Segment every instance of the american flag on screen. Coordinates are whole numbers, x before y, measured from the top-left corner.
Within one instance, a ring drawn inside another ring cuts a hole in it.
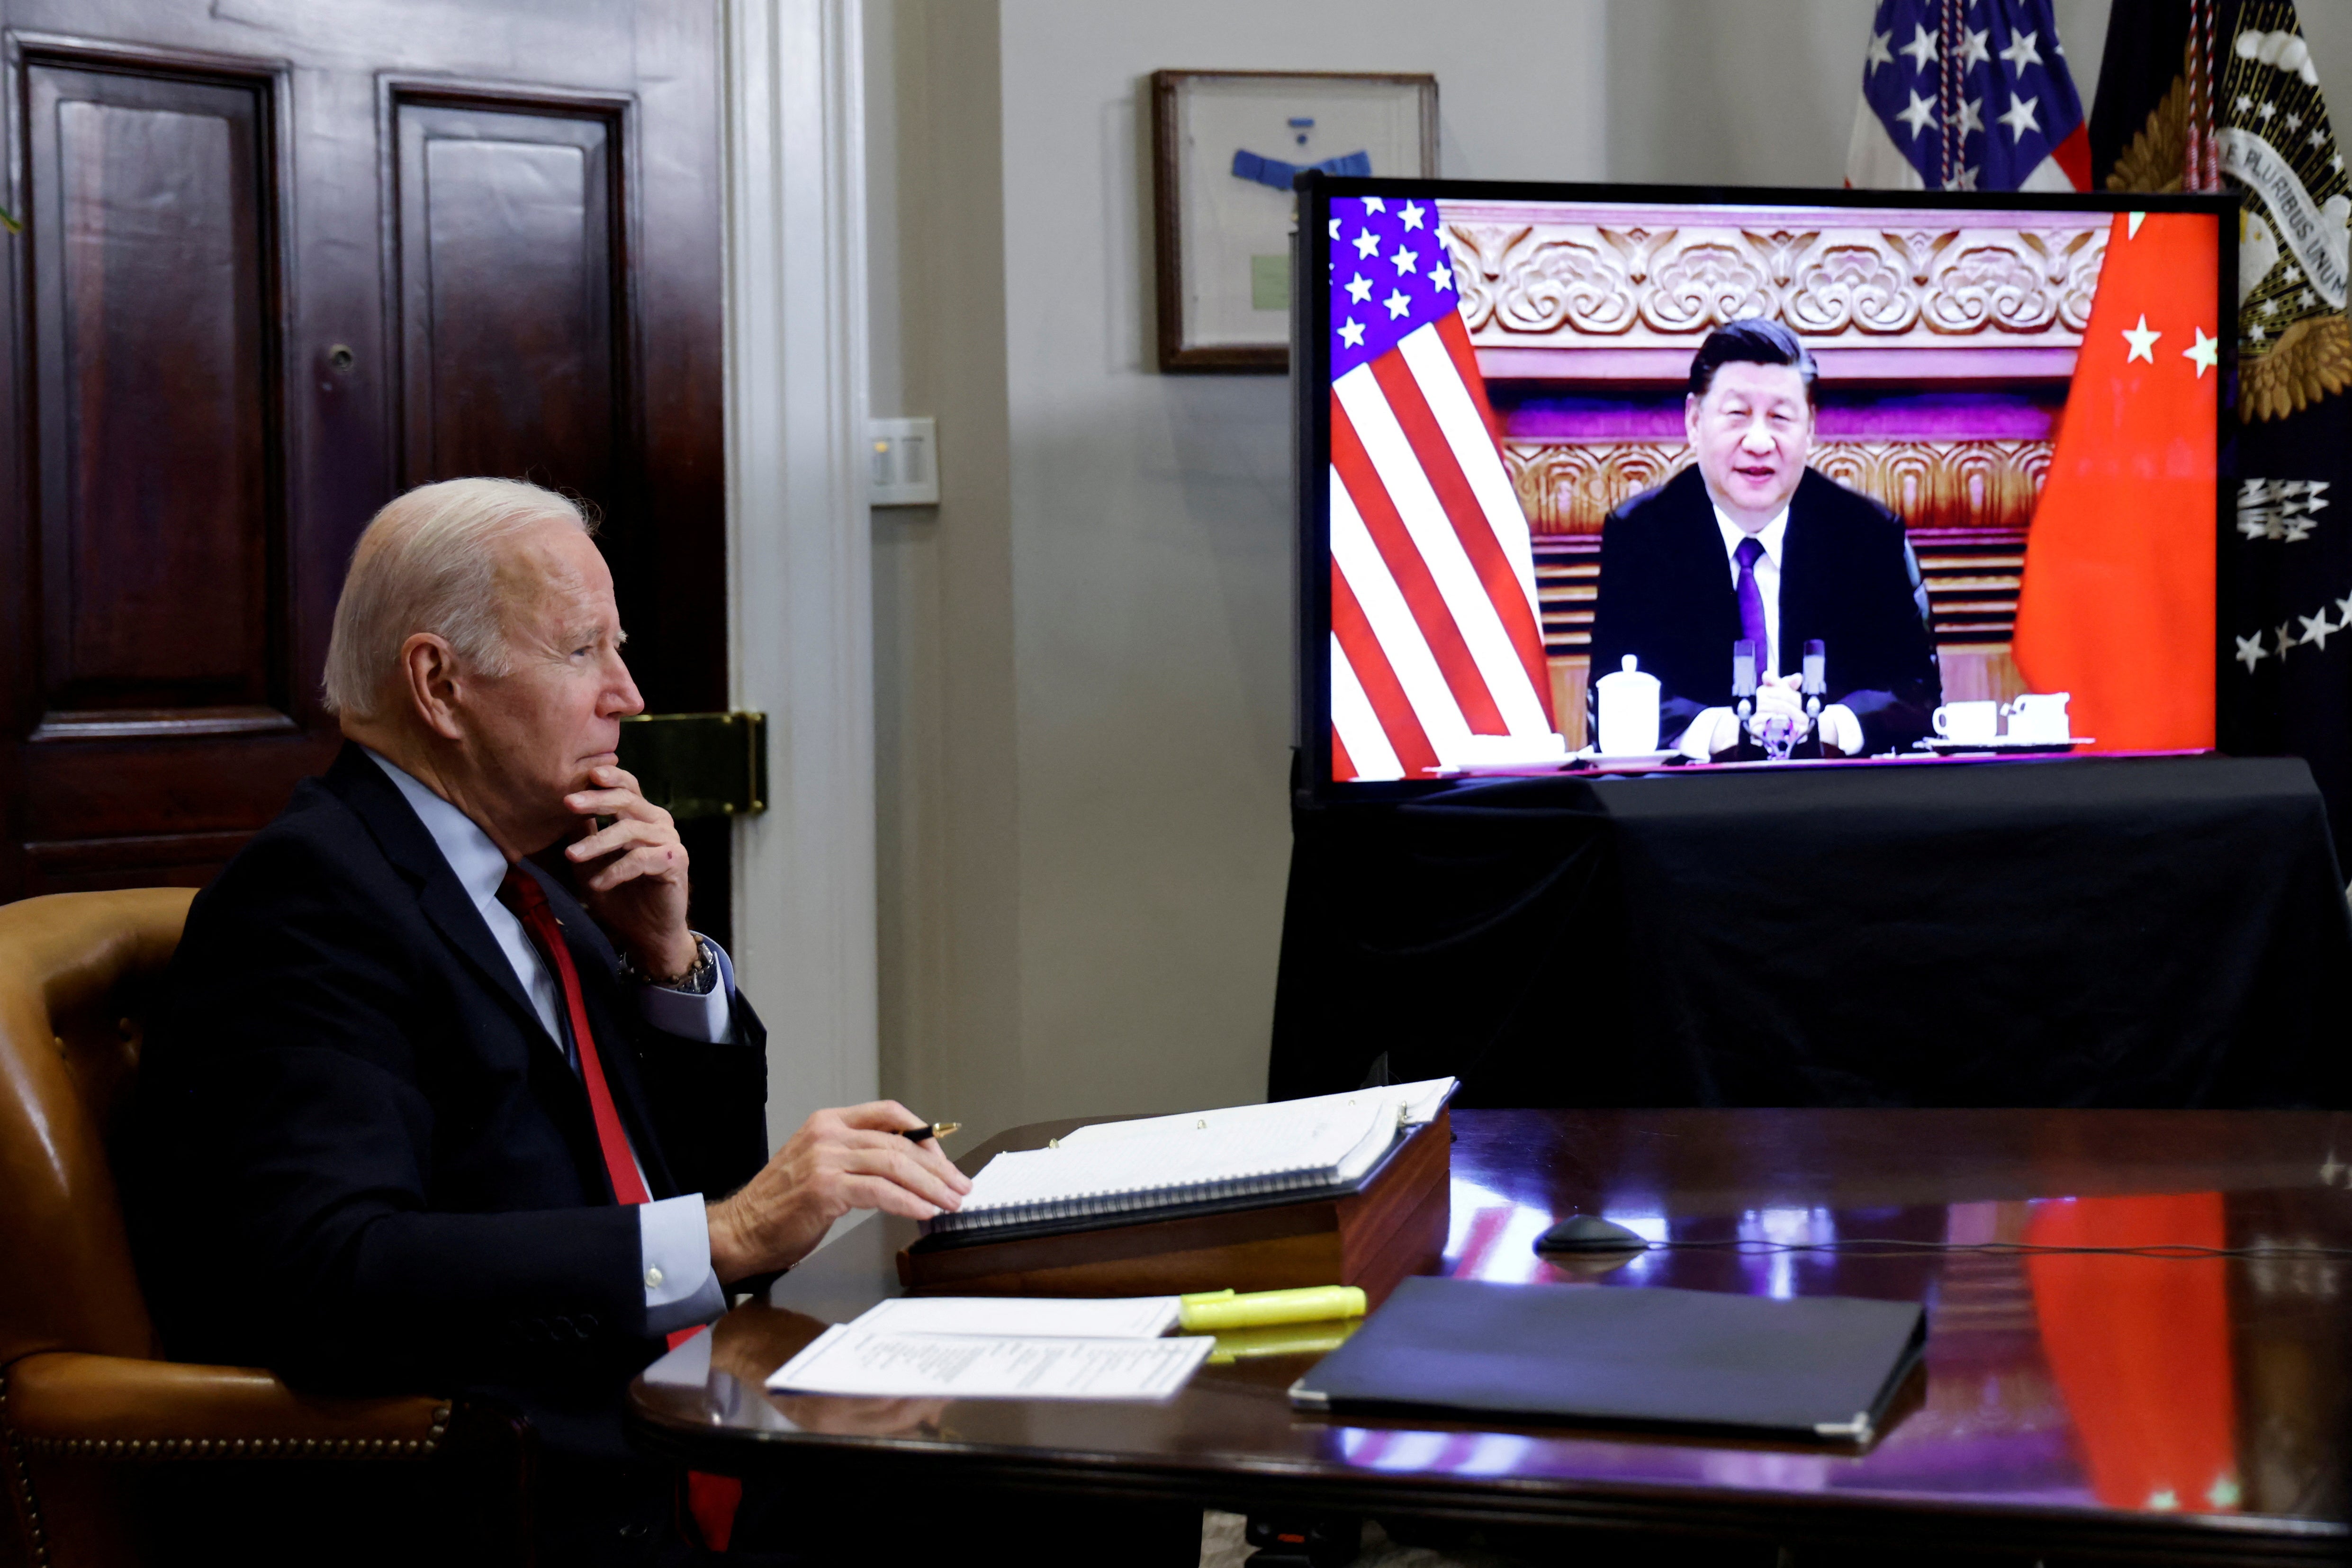
[[[1453,265],[1433,202],[1411,198],[1338,197],[1329,204],[1331,416],[1330,511],[1331,589],[1330,705],[1335,779],[1426,778],[1442,767],[1530,762],[1561,755],[1539,626],[1528,525],[1501,458],[1481,375],[1458,309]]]
[[[2051,0],[1879,0],[1866,46],[1862,90],[1849,154],[1846,184],[1856,188],[2066,191],[2090,188],[2088,125],[2059,41]]]

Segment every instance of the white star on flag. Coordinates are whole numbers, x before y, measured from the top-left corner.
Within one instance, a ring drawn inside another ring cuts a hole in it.
[[[1362,324],[1350,318],[1339,330],[1339,336],[1348,347],[1358,348],[1362,347],[1365,328]]]
[[[2124,329],[2122,334],[2130,344],[2126,358],[2126,364],[2135,360],[2143,360],[2153,364],[2153,345],[2163,334],[2158,331],[2152,331],[2147,328],[2146,316],[2142,312],[2136,329]]]
[[[1368,228],[1360,232],[1352,242],[1356,248],[1359,258],[1371,258],[1378,253],[1379,237]]]
[[[2025,130],[2040,130],[2038,122],[2038,97],[2013,100],[2009,110],[1995,118],[2011,130],[2013,144],[2021,141]]]
[[[2038,50],[2038,32],[2028,32],[2015,35],[2009,46],[2000,52],[2000,58],[2010,65],[2012,74],[2021,74],[2029,66],[2038,66],[2043,63]]]
[[[1964,29],[1965,40],[1961,66],[1964,73],[1978,64],[1987,62],[1991,58],[1987,46],[1990,29],[1971,30]]]
[[[1866,48],[1865,64],[1865,75],[1879,66],[1891,64],[1891,32],[1873,32]]]
[[[1982,98],[1963,100],[1962,108],[1962,135],[1983,132],[1984,125],[1982,115]]]
[[[1449,258],[1442,254],[1433,259],[1429,268],[1429,273],[1433,288],[1442,291],[1452,290],[1454,287],[1454,279]]]
[[[1910,103],[1897,117],[1912,129],[1915,139],[1933,121],[1935,115],[1933,101],[1913,90],[1910,95]]]
[[[1410,300],[1400,290],[1394,290],[1383,302],[1389,310],[1392,319],[1403,318],[1410,310]]]
[[[1384,199],[1377,196],[1368,196],[1363,199],[1364,210],[1368,213],[1386,213]]]
[[[2298,616],[2305,629],[2302,642],[2318,647],[2324,651],[2327,637],[2344,629],[2329,622],[2326,611],[2324,607],[2318,617]]]
[[[1929,63],[1938,58],[1938,47],[1937,37],[1923,25],[1915,25],[1915,38],[1899,51],[1915,59],[1915,69],[1924,70]]]
[[[2215,367],[2218,354],[2218,340],[2207,335],[2200,325],[2193,329],[2197,338],[2192,346],[2182,351],[2183,356],[2190,359],[2195,365],[2197,378],[2200,380],[2205,372]]]
[[[2270,656],[2263,646],[2261,635],[2251,637],[2236,637],[2237,650],[2233,658],[2243,662],[2248,672],[2252,673],[2257,662]]]
[[[1360,272],[1353,275],[1346,289],[1351,301],[1360,303],[1368,301],[1372,285],[1370,280]]]
[[[1425,209],[1417,204],[1409,203],[1402,211],[1400,216],[1403,227],[1408,230],[1417,231],[1421,229],[1425,215]]]
[[[1399,275],[1409,275],[1419,270],[1419,256],[1409,247],[1401,245],[1400,248],[1391,259]]]
[[[2352,622],[2352,595],[2336,601],[2339,616],[2348,622]]]
[[[2292,620],[2281,623],[2273,634],[2276,646],[2277,656],[2283,658],[2291,648],[2295,646],[2298,639],[2292,634]]]
[[[1333,241],[1338,241],[1340,237],[1339,232],[1340,219],[1337,217],[1333,217],[1328,220],[1328,238]]]

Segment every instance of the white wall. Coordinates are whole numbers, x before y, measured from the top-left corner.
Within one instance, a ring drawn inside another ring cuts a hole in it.
[[[869,9],[869,132],[877,182],[872,205],[877,411],[940,414],[943,496],[938,513],[877,513],[885,1089],[978,1123],[1256,1098],[1263,1090],[1286,858],[1291,639],[1286,383],[1276,376],[1160,376],[1152,363],[1147,79],[1158,68],[1428,70],[1441,79],[1442,172],[1453,176],[1597,178],[1604,173],[1603,37],[1599,0],[1514,0],[1465,11],[1411,0],[1210,0],[1111,6],[1080,0],[898,1]],[[940,288],[964,289],[998,244],[1002,305],[942,310]],[[997,408],[978,374],[951,388],[939,361],[985,359],[992,333],[1003,380]],[[969,424],[1003,420],[1004,489]],[[993,181],[972,167],[971,145],[996,128],[1002,142]],[[1002,192],[994,233],[972,211],[982,184]],[[995,65],[994,128],[974,76]],[[951,190],[938,188],[940,159],[962,169]]]

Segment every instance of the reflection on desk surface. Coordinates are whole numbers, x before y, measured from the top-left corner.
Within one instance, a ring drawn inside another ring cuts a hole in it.
[[[778,1283],[769,1304],[739,1309],[718,1327],[708,1379],[648,1377],[634,1397],[655,1423],[761,1439],[935,1444],[1040,1465],[1076,1454],[1087,1462],[1243,1476],[1423,1478],[1423,1487],[1475,1487],[1489,1477],[1632,1496],[1656,1486],[1706,1490],[2030,1510],[2039,1517],[2284,1516],[2279,1530],[2341,1530],[2347,1512],[2345,1457],[2352,1448],[2352,1263],[2336,1257],[2168,1258],[1948,1250],[1953,1246],[2352,1248],[2352,1116],[2317,1111],[1457,1110],[1445,1272],[1456,1277],[1611,1289],[1668,1286],[1776,1296],[1837,1294],[1924,1302],[1930,1316],[1924,1386],[1906,1393],[1882,1440],[1862,1453],[1664,1434],[1461,1427],[1293,1415],[1283,1394],[1315,1355],[1274,1355],[1209,1366],[1164,1407],[970,1400],[920,1410],[780,1401],[759,1391],[760,1379],[814,1334],[897,1290],[890,1256],[913,1230],[889,1220],[851,1233]],[[1532,1243],[1557,1217],[1599,1213],[1652,1240],[1697,1247],[1648,1252],[1600,1275],[1546,1262]],[[1860,1238],[1916,1244],[1893,1254],[1801,1249]]]
[[[2167,1191],[1844,1206],[1815,1202],[1680,1213],[1631,1160],[1619,1168],[1632,1178],[1588,1208],[1657,1244],[1694,1244],[1694,1250],[1650,1250],[1602,1273],[1583,1261],[1547,1261],[1532,1245],[1555,1218],[1553,1206],[1456,1174],[1444,1269],[1451,1277],[1601,1288],[1679,1287],[1787,1297],[1832,1294],[1923,1301],[1929,1310],[1927,1397],[1865,1455],[1513,1434],[1346,1427],[1333,1433],[1330,1453],[1350,1464],[1391,1471],[1627,1476],[1786,1490],[1857,1489],[2154,1511],[2342,1513],[2342,1483],[2319,1483],[2310,1463],[2344,1439],[2346,1288],[2352,1259],[2162,1258],[1947,1251],[1947,1246],[2339,1247],[2352,1238],[2352,1170],[2336,1165],[2333,1143],[2316,1162],[2286,1148],[2229,1170],[2242,1180],[2302,1179],[2236,1192]],[[2136,1163],[2102,1162],[2097,1185],[2217,1173],[2211,1152],[2172,1145]],[[2259,1382],[2265,1416],[2258,1432],[2240,1419],[2238,1384]],[[1812,1251],[1859,1238],[1919,1244],[1918,1252]],[[1981,1175],[1995,1189],[2016,1182],[1995,1157]],[[1916,1169],[1884,1173],[1890,1190],[1916,1183]]]

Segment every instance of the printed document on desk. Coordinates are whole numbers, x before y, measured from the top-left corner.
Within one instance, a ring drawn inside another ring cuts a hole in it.
[[[885,1397],[1163,1400],[1181,1389],[1215,1342],[1211,1336],[1120,1340],[914,1333],[835,1325],[768,1378],[769,1391]]]

